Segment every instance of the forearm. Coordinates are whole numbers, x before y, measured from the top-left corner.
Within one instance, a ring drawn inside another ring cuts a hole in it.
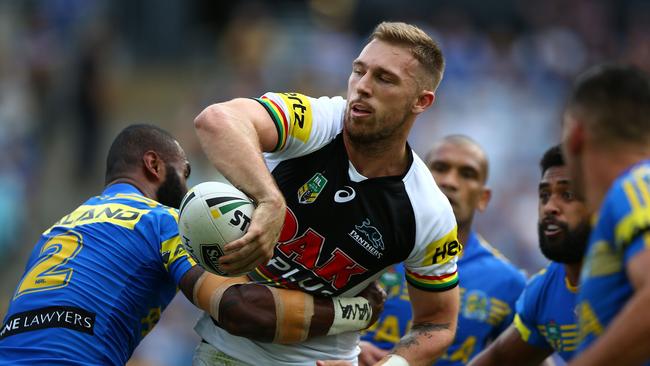
[[[541,348],[530,345],[523,340],[514,325],[511,325],[495,340],[484,350],[471,360],[468,366],[536,366],[541,364],[543,360],[553,353],[553,350],[549,348]]]
[[[569,366],[581,366],[585,365],[596,366],[603,365],[607,366],[614,365],[620,366],[640,364],[650,358],[650,350],[647,346],[650,336],[650,315],[648,315],[647,306],[650,302],[650,291],[647,287],[638,290],[623,309],[608,326],[605,331],[586,351],[582,353],[571,362]]]
[[[202,148],[211,164],[233,184],[259,201],[284,202],[274,181],[265,164],[262,154],[262,143],[253,122],[246,118],[244,114],[238,112],[237,107],[245,108],[246,101],[237,100],[222,104],[217,104],[208,107],[197,116],[194,122],[196,132]]]
[[[301,342],[312,337],[337,334],[364,329],[372,323],[373,317],[373,306],[380,307],[376,300],[370,301],[363,297],[343,298],[339,297],[329,298],[314,297],[303,292],[276,288],[247,282],[244,277],[234,278],[226,278],[205,273],[196,282],[192,297],[193,303],[216,319],[220,327],[232,334],[259,341],[288,344]],[[355,311],[349,311],[348,307],[356,307]]]
[[[225,293],[221,301],[218,321],[221,327],[232,334],[263,342],[290,343],[300,342],[312,337],[326,335],[334,320],[334,309],[332,299],[326,298],[314,298],[309,295],[293,291],[285,290],[281,292],[263,285],[251,284],[231,286]],[[246,308],[240,305],[246,303]]]
[[[395,347],[391,353],[397,354],[407,360],[410,366],[429,365],[443,355],[445,351],[452,343],[455,333],[455,324],[451,323],[427,323],[414,324],[411,331],[403,337]]]

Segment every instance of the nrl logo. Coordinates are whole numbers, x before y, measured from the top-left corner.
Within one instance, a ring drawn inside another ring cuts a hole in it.
[[[312,178],[299,188],[298,193],[298,202],[302,204],[309,204],[314,202],[322,191],[327,183],[328,180],[320,173],[316,173]]]

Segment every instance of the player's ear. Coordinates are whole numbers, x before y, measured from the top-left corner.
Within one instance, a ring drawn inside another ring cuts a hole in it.
[[[575,114],[567,112],[564,117],[563,130],[563,145],[565,152],[573,156],[579,155],[581,153],[586,137],[586,133],[584,123],[580,118],[577,118]]]
[[[159,154],[152,150],[150,150],[145,152],[142,158],[143,160],[143,166],[146,174],[150,179],[155,180],[162,180],[165,175],[165,166]]]
[[[435,100],[435,92],[427,90],[423,90],[419,95],[415,103],[412,108],[412,112],[416,114],[421,113],[431,106]]]
[[[484,211],[487,207],[492,195],[492,192],[490,188],[486,187],[484,187],[479,198],[479,202],[478,203],[477,208],[480,212],[484,212]]]

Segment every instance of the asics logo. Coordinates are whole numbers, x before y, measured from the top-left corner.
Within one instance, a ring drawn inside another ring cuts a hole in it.
[[[338,203],[343,203],[348,202],[354,199],[356,195],[355,191],[352,187],[348,186],[344,186],[343,189],[336,191],[334,197],[334,201]]]

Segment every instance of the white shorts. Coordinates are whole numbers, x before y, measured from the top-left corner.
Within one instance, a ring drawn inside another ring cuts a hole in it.
[[[192,365],[195,366],[251,366],[226,354],[205,342],[201,342],[196,348],[194,352]]]

